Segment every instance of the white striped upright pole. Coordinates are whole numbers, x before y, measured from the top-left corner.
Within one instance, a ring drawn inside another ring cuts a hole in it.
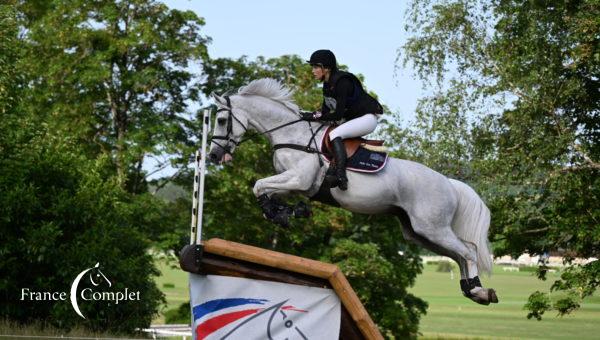
[[[200,244],[202,237],[203,202],[204,200],[204,188],[206,168],[207,140],[207,136],[210,129],[210,110],[205,108],[203,115],[203,123],[201,148],[196,152],[195,161],[194,189],[193,194],[193,200],[191,233],[190,244]]]
[[[201,151],[199,148],[196,152],[194,162],[194,175],[193,196],[191,229],[190,240],[190,244],[194,244],[196,239],[197,231],[198,210],[199,186],[199,179],[200,171],[199,167],[201,155]]]

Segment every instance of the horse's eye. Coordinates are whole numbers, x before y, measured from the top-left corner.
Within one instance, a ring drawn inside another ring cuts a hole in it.
[[[227,120],[226,118],[218,118],[217,120],[217,124],[222,125],[226,124]]]

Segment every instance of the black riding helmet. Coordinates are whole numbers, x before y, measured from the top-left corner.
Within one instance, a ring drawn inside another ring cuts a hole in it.
[[[337,69],[337,64],[335,55],[329,50],[321,49],[323,50],[318,50],[312,53],[310,60],[306,61],[311,65],[315,66],[320,66],[331,69]]]

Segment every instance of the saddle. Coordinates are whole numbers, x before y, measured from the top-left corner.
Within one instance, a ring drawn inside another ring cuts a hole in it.
[[[346,169],[359,172],[376,172],[382,169],[386,164],[388,156],[386,152],[382,150],[384,141],[380,140],[369,140],[362,137],[343,139],[348,159]],[[337,126],[333,125],[326,129],[321,145],[321,151],[328,162],[333,162],[333,153],[329,133]]]

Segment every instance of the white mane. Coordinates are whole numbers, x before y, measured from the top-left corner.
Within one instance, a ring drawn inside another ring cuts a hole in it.
[[[238,94],[243,95],[255,95],[268,98],[283,104],[295,113],[299,113],[299,107],[294,102],[292,97],[294,92],[275,79],[271,78],[264,78],[262,79],[255,80],[246,85],[239,88]]]

